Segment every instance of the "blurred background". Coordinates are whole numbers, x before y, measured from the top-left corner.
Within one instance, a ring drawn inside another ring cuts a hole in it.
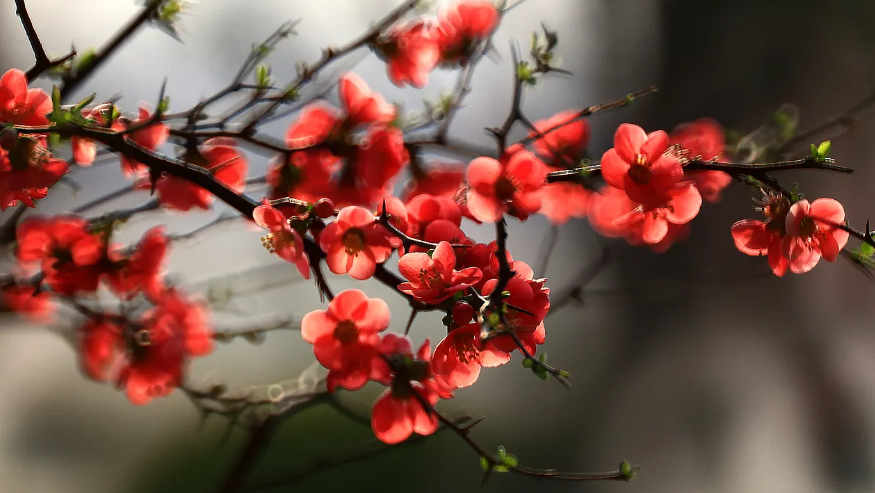
[[[623,459],[643,466],[634,483],[562,483],[495,474],[483,488],[476,454],[455,436],[445,432],[358,462],[295,478],[314,461],[373,439],[369,428],[327,406],[313,406],[285,421],[251,478],[253,484],[274,484],[259,491],[455,491],[795,492],[864,492],[875,488],[875,342],[871,304],[875,287],[848,262],[824,263],[804,276],[773,277],[764,261],[737,253],[728,232],[733,221],[753,216],[747,189],[734,183],[718,205],[704,204],[689,240],[660,255],[595,236],[585,219],[563,225],[548,264],[538,259],[551,232],[543,217],[511,223],[510,251],[549,279],[554,298],[582,284],[581,300],[550,312],[545,348],[552,364],[572,373],[571,392],[551,380],[542,382],[515,361],[487,372],[443,408],[451,415],[486,416],[474,434],[489,449],[502,444],[526,465],[580,471],[611,470]],[[546,78],[525,95],[524,111],[532,120],[618,98],[653,84],[661,91],[621,110],[593,116],[590,152],[597,157],[610,146],[617,124],[631,121],[653,131],[707,116],[745,134],[760,126],[784,102],[799,107],[801,130],[815,126],[868,96],[875,87],[875,4],[864,1],[529,0],[508,14],[494,40],[498,55],[478,67],[471,94],[451,129],[451,138],[474,145],[492,144],[482,127],[498,125],[506,116],[511,94],[510,39],[525,47],[542,21],[559,32],[561,64],[575,76]],[[69,335],[76,319],[63,319],[51,328],[30,326],[4,312],[0,322],[0,491],[95,493],[208,492],[216,489],[246,438],[237,430],[224,440],[229,424],[216,416],[201,424],[197,411],[180,391],[141,408],[130,405],[121,392],[83,378]],[[191,6],[180,27],[181,44],[157,29],[143,29],[69,100],[96,92],[99,101],[119,95],[118,105],[131,113],[142,100],[154,104],[164,76],[172,110],[183,110],[227,84],[251,48],[286,20],[301,19],[297,36],[283,43],[268,61],[280,84],[295,76],[295,61],[318,59],[321,47],[345,45],[401,1],[203,0]],[[260,246],[261,233],[233,222],[174,247],[169,268],[178,283],[212,298],[217,327],[238,327],[279,316],[299,317],[321,305],[314,287]],[[189,380],[202,387],[218,381],[236,387],[293,379],[313,361],[311,348],[295,331],[279,331],[255,346],[240,339],[192,365]],[[99,46],[140,7],[129,0],[32,0],[27,2],[37,29],[50,55]],[[808,197],[834,197],[843,203],[852,225],[860,228],[875,210],[868,194],[875,175],[871,160],[875,121],[863,121],[833,142],[833,157],[858,171],[852,177],[810,171],[780,176],[787,185],[797,180]],[[336,96],[331,84],[345,70],[354,70],[376,90],[412,109],[452,88],[455,73],[436,71],[425,90],[397,89],[388,82],[383,64],[364,50],[328,69],[304,94]],[[81,190],[59,188],[39,205],[43,213],[66,211],[126,184],[112,161],[72,173]],[[10,0],[0,5],[0,70],[31,67],[33,57]],[[190,231],[225,210],[218,203],[213,211],[182,216],[159,212],[136,217],[122,229],[118,239],[134,241],[150,226],[165,223],[172,232]],[[403,331],[408,309],[380,285],[330,276],[335,292],[356,286],[391,303],[394,330]],[[378,387],[341,396],[353,413],[366,417]],[[411,332],[416,341],[440,338],[439,316],[420,316]],[[146,192],[124,197],[91,214],[146,202]],[[593,279],[586,268],[598,265],[605,247],[612,259]],[[252,174],[264,171],[268,159],[252,154]],[[493,231],[470,228],[470,237],[487,242]],[[264,129],[280,137],[290,119]]]

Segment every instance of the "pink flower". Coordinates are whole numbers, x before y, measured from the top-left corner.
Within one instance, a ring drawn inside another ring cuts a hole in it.
[[[358,147],[358,152],[355,158],[355,169],[361,181],[367,186],[379,189],[390,188],[395,178],[401,170],[409,161],[409,153],[405,147],[403,134],[399,128],[393,127],[377,127],[370,132],[364,143]]]
[[[769,264],[775,276],[782,277],[789,268],[789,260],[784,251],[784,238],[786,234],[786,221],[791,206],[788,200],[781,195],[771,194],[765,194],[760,209],[766,217],[766,221],[752,220],[742,220],[735,223],[731,228],[731,232],[735,245],[741,252],[751,256],[760,256],[767,255]]]
[[[379,342],[379,333],[388,327],[390,320],[388,305],[382,300],[377,298],[369,299],[362,291],[352,289],[341,292],[330,302],[327,310],[316,310],[309,313],[302,319],[301,330],[303,339],[313,345],[316,359],[331,372],[329,378],[332,382],[332,386],[340,386],[349,390],[354,390],[363,386],[370,377],[371,360],[377,355],[376,347]]]
[[[457,292],[463,292],[480,281],[482,274],[478,268],[474,267],[463,269],[459,271],[455,270],[456,258],[453,249],[448,242],[442,241],[436,247],[430,257],[427,253],[409,253],[401,257],[399,261],[399,271],[408,281],[399,285],[398,289],[412,296],[418,301],[428,304],[437,304],[451,297]]]
[[[798,274],[808,272],[817,264],[821,257],[830,262],[834,262],[849,240],[849,233],[837,227],[844,224],[845,214],[843,207],[838,201],[830,198],[819,198],[810,203],[806,200],[799,200],[791,206],[785,221],[786,235],[783,240],[783,252],[788,259],[791,272]]]
[[[638,125],[622,124],[616,131],[614,139],[615,147],[606,151],[602,158],[601,165],[602,176],[608,185],[624,191],[632,201],[640,203],[649,203],[662,200],[663,195],[679,183],[683,175],[683,170],[676,156],[666,153],[669,141],[668,136],[664,131],[654,132],[648,135]]]
[[[253,212],[253,219],[260,226],[269,230],[269,234],[262,237],[262,244],[272,253],[276,253],[279,257],[296,266],[298,270],[304,279],[310,279],[309,259],[304,250],[304,242],[299,233],[290,227],[288,220],[279,210],[269,205],[262,205],[255,208]]]
[[[572,217],[581,218],[586,217],[589,207],[592,192],[581,185],[576,183],[569,183],[560,182],[556,183],[549,183],[544,186],[541,201],[540,213],[547,217],[553,224],[564,224]]]
[[[453,321],[448,334],[436,347],[432,359],[432,370],[443,379],[446,383],[455,388],[462,388],[471,386],[478,378],[482,367],[494,367],[502,365],[510,361],[510,354],[495,347],[493,342],[481,342],[480,335],[482,328],[480,323],[471,323],[474,313],[473,307],[466,304],[457,304],[453,309],[452,313]]]
[[[435,196],[444,196],[453,199],[460,193],[465,176],[465,166],[459,165],[442,164],[444,165],[434,165],[425,170],[414,171],[412,177],[405,185],[400,195],[401,200],[409,202],[418,195],[427,194]]]
[[[472,215],[480,221],[491,222],[499,220],[505,212],[523,219],[527,218],[529,214],[537,212],[541,205],[542,190],[546,179],[547,169],[544,164],[528,151],[523,150],[514,153],[508,158],[500,161],[487,157],[480,157],[473,160],[467,170],[467,178],[470,188],[467,195],[467,206]]]
[[[669,224],[681,225],[689,222],[698,214],[702,201],[698,191],[691,183],[678,185],[665,193],[661,200],[646,204],[636,203],[623,194],[608,187],[602,189],[601,194],[592,196],[593,202],[589,217],[594,229],[604,236],[613,237],[625,236],[630,243],[637,244],[639,239],[649,245],[660,243],[668,235]]]
[[[330,271],[336,274],[348,274],[355,279],[364,280],[372,276],[376,268],[376,264],[385,262],[391,254],[393,247],[388,239],[386,229],[375,222],[375,217],[368,209],[356,206],[342,208],[334,222],[326,226],[319,239],[320,246],[326,253],[326,263]]]

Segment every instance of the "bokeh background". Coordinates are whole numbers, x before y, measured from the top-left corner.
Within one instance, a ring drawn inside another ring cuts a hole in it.
[[[573,470],[610,470],[623,459],[643,466],[632,484],[560,483],[496,474],[483,488],[476,455],[448,432],[358,462],[284,482],[313,461],[372,439],[370,429],[327,406],[313,406],[285,421],[252,478],[254,483],[278,483],[260,491],[470,491],[785,492],[864,492],[875,488],[875,336],[872,332],[874,285],[846,262],[820,265],[809,274],[776,279],[762,260],[745,256],[733,248],[728,228],[737,218],[752,217],[747,189],[734,184],[718,206],[706,204],[694,223],[691,239],[660,255],[596,237],[584,219],[562,226],[548,264],[541,257],[551,228],[542,218],[511,224],[510,250],[549,279],[555,295],[583,283],[582,300],[550,313],[546,350],[553,364],[571,372],[574,388],[569,392],[553,381],[541,382],[517,361],[483,373],[475,387],[461,391],[444,407],[449,414],[487,416],[474,434],[487,446],[505,445],[525,465]],[[707,115],[743,133],[762,125],[783,102],[799,106],[801,129],[812,127],[869,95],[875,86],[875,4],[859,1],[529,0],[508,15],[494,40],[499,56],[480,64],[471,94],[453,126],[450,137],[474,146],[492,143],[482,129],[504,120],[511,95],[509,41],[527,42],[542,20],[560,33],[559,54],[574,78],[547,78],[526,95],[524,109],[532,119],[617,98],[654,83],[662,90],[626,108],[593,117],[591,151],[597,157],[610,146],[616,125],[627,120],[657,130]],[[240,431],[223,440],[228,424],[214,417],[202,425],[192,404],[179,392],[141,408],[131,406],[119,391],[83,379],[69,334],[76,319],[63,319],[51,328],[29,326],[4,313],[0,325],[0,491],[95,493],[205,492],[215,490],[246,438]],[[165,76],[172,109],[183,109],[224,86],[252,47],[285,20],[301,18],[298,36],[283,43],[269,61],[279,82],[293,78],[295,61],[317,59],[321,47],[344,45],[397,4],[398,0],[201,0],[183,18],[180,44],[155,28],[142,30],[79,91],[80,98],[92,92],[131,111],[141,101],[154,102]],[[261,248],[258,233],[233,222],[174,248],[169,267],[178,283],[212,296],[217,326],[234,328],[279,316],[299,317],[320,305],[313,286]],[[259,346],[238,340],[192,366],[191,383],[223,382],[235,387],[293,379],[313,361],[310,346],[292,331],[270,333]],[[139,8],[129,0],[31,0],[28,4],[44,44],[52,54],[99,45]],[[851,177],[810,171],[784,175],[787,184],[797,179],[808,196],[839,198],[857,228],[874,212],[869,192],[875,176],[871,161],[875,122],[863,121],[833,142],[834,158],[859,170]],[[330,84],[344,70],[355,70],[373,88],[413,109],[453,86],[455,74],[437,71],[423,92],[391,86],[379,61],[363,51],[325,72],[308,91],[335,97]],[[125,185],[112,162],[72,174],[83,190],[59,189],[39,205],[46,213],[67,210]],[[29,67],[33,60],[11,0],[0,4],[0,70]],[[160,212],[136,218],[124,227],[119,238],[133,240],[154,223],[182,233],[209,221],[224,209],[218,204],[213,212],[180,216]],[[370,282],[363,289],[394,304],[392,328],[402,331],[408,311],[381,286]],[[378,388],[342,396],[345,406],[365,417]],[[438,317],[422,316],[411,331],[417,341],[441,336]],[[149,200],[145,192],[110,203],[103,210],[131,206]],[[593,278],[587,274],[607,246],[613,259]],[[362,286],[342,277],[330,278],[335,290]],[[264,170],[267,158],[251,155],[253,173]],[[472,237],[485,242],[492,231],[472,229]],[[265,129],[279,137],[288,120]]]

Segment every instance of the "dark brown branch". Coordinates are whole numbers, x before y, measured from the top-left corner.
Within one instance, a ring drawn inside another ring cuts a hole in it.
[[[32,49],[35,60],[34,66],[29,69],[26,73],[27,80],[30,82],[36,79],[51,68],[61,65],[75,56],[76,52],[72,51],[60,57],[53,59],[49,58],[41,42],[30,17],[26,7],[25,0],[15,0],[16,9],[16,13],[20,19]]]

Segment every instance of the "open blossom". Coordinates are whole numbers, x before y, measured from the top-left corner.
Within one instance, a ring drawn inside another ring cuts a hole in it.
[[[387,74],[392,83],[399,87],[406,83],[419,89],[427,84],[429,74],[436,66],[440,58],[440,48],[438,44],[438,34],[434,27],[423,21],[417,21],[412,23],[394,25],[376,44],[377,52],[387,64]]]
[[[196,151],[188,154],[185,159],[188,163],[209,170],[214,178],[238,193],[243,191],[248,170],[248,163],[242,153],[227,139],[210,139],[202,144]],[[186,211],[196,208],[208,210],[215,197],[208,191],[184,179],[173,176],[165,175],[158,178],[155,187],[159,202],[164,206],[170,209]],[[147,188],[151,186],[146,178],[139,183],[139,188]]]
[[[340,100],[347,113],[346,118],[347,125],[352,126],[363,124],[388,124],[396,117],[396,108],[390,104],[378,93],[370,90],[366,83],[360,77],[353,73],[346,73],[340,79],[339,87],[340,93]]]
[[[376,268],[376,264],[385,262],[391,254],[393,247],[387,236],[386,229],[376,223],[376,218],[369,210],[356,206],[342,208],[334,222],[326,226],[319,238],[320,246],[326,253],[326,262],[330,271],[336,274],[348,274],[355,279],[364,280],[372,276]]]
[[[38,261],[45,278],[44,282],[54,291],[68,295],[84,292],[92,293],[97,290],[103,270],[100,264],[104,256],[104,243],[102,239],[88,231],[88,224],[84,219],[70,216],[56,216],[49,218],[34,216],[27,219],[20,224],[16,231],[18,246],[16,253],[19,264],[26,269]]]
[[[402,131],[396,127],[378,127],[371,130],[362,144],[358,146],[358,151],[355,157],[355,167],[358,177],[364,185],[377,189],[390,188],[394,179],[405,165],[409,162],[409,153],[404,145],[404,139]]]
[[[0,123],[11,123],[16,125],[35,126],[48,125],[48,119],[46,115],[52,111],[52,103],[50,97],[42,89],[28,89],[28,81],[25,73],[17,69],[9,69],[0,79]]]
[[[0,211],[16,205],[20,202],[30,207],[35,207],[35,201],[46,197],[50,188],[69,172],[69,166],[65,160],[54,158],[38,139],[29,137],[6,137],[0,133],[0,140],[3,144],[0,148]]]
[[[531,133],[530,138],[543,133],[543,135],[532,141],[535,151],[551,166],[565,168],[577,166],[576,161],[581,158],[589,142],[591,130],[587,119],[575,119],[578,115],[576,111],[569,110],[558,113],[547,120],[541,120],[534,123],[535,131]]]
[[[448,65],[460,64],[465,65],[480,42],[488,38],[499,22],[499,13],[494,3],[487,0],[463,0],[441,14],[439,21],[439,44],[442,63]]]
[[[418,301],[429,304],[437,304],[451,297],[457,292],[466,290],[480,281],[482,275],[479,269],[475,267],[467,268],[458,271],[454,269],[456,262],[456,257],[449,243],[442,241],[435,248],[432,255],[418,252],[408,253],[399,259],[399,271],[408,281],[399,285],[398,289],[412,296]]]
[[[126,256],[122,254],[117,250],[109,250],[110,265],[107,269],[106,281],[112,291],[121,299],[130,299],[141,293],[156,299],[164,289],[162,271],[168,247],[168,239],[164,232],[164,227],[153,227],[145,233],[132,253]]]
[[[545,285],[547,280],[543,278],[535,279],[531,268],[523,262],[513,263],[514,275],[508,282],[505,290],[509,295],[503,299],[508,306],[503,318],[504,322],[495,329],[499,331],[511,331],[516,334],[523,346],[530,354],[535,354],[538,345],[545,343],[545,328],[543,322],[550,308],[549,294],[550,290]],[[492,339],[496,349],[509,353],[518,348],[516,341],[506,333]],[[498,283],[497,279],[491,279],[485,283],[481,293],[485,296],[490,295]],[[524,311],[516,310],[512,307],[519,308]]]
[[[279,257],[296,266],[298,270],[304,279],[310,279],[309,259],[304,250],[304,242],[299,233],[290,227],[288,220],[282,212],[269,205],[262,205],[255,208],[253,212],[253,218],[257,224],[269,230],[269,234],[261,238],[263,245],[272,253],[276,253]]]
[[[497,348],[492,341],[482,341],[480,337],[482,325],[474,320],[474,310],[469,304],[459,303],[452,310],[453,321],[446,337],[436,346],[432,360],[432,369],[438,375],[449,385],[455,388],[462,388],[471,386],[478,378],[482,367],[494,367],[502,365],[510,361],[510,354]]]
[[[401,200],[408,202],[418,195],[425,194],[436,196],[444,196],[455,199],[460,192],[465,178],[465,167],[461,165],[442,164],[430,166],[426,169],[413,170],[413,176],[405,185],[400,195]]]
[[[82,366],[88,377],[98,381],[111,381],[121,388],[125,388],[127,398],[134,404],[143,406],[155,398],[169,395],[174,389],[182,384],[186,365],[191,358],[208,354],[212,349],[212,329],[209,323],[209,317],[203,305],[172,290],[167,290],[155,302],[155,307],[144,314],[131,326],[109,317],[92,318],[80,328]]]
[[[546,166],[531,153],[523,149],[502,158],[501,161],[488,157],[480,157],[473,160],[467,170],[467,180],[470,186],[467,196],[467,206],[471,214],[477,219],[484,222],[493,222],[499,220],[505,212],[526,220],[529,214],[539,211],[541,204],[542,190],[545,183],[547,171]]]
[[[164,122],[158,122],[150,125],[139,128],[126,136],[127,139],[147,149],[154,151],[165,144],[169,135],[169,128]],[[122,155],[120,160],[122,171],[126,176],[129,176],[146,171],[146,167],[137,161],[128,158]],[[145,106],[140,106],[137,119],[131,123],[131,127],[138,127],[152,118],[152,115]]]
[[[848,241],[849,233],[837,227],[845,221],[845,214],[842,205],[833,199],[827,198],[816,199],[812,202],[802,199],[791,205],[787,199],[782,196],[773,194],[765,197],[762,210],[766,217],[766,221],[750,220],[739,221],[732,226],[731,232],[737,248],[743,253],[754,256],[767,255],[770,266],[775,274],[780,277],[784,275],[788,269],[796,274],[808,272],[823,258],[830,262],[834,262]]]
[[[301,330],[303,339],[313,345],[316,358],[322,365],[330,370],[329,377],[331,389],[337,386],[350,390],[361,388],[371,376],[371,360],[377,356],[377,346],[380,340],[379,333],[388,327],[390,320],[390,313],[387,305],[383,300],[376,298],[369,299],[362,291],[351,289],[340,293],[330,302],[327,310],[316,310],[309,313],[302,319]]]
[[[690,123],[683,124],[675,128],[670,135],[670,145],[677,144],[687,151],[689,159],[695,158],[703,160],[721,160],[725,145],[725,138],[723,128],[714,120],[703,118]],[[732,177],[725,172],[712,170],[695,170],[684,173],[688,178],[694,181],[704,200],[715,203],[719,202],[721,192],[732,182]]]
[[[608,185],[624,191],[632,201],[640,203],[649,203],[661,201],[663,195],[679,183],[683,175],[683,170],[680,162],[676,156],[666,152],[669,142],[668,135],[663,131],[657,131],[647,135],[640,126],[629,124],[621,124],[615,133],[614,142],[615,147],[604,153],[601,163],[602,176]]]
[[[593,204],[589,216],[591,224],[600,234],[610,237],[625,237],[629,243],[634,244],[641,242],[650,245],[662,242],[668,234],[670,224],[679,225],[686,224],[698,214],[702,201],[697,189],[690,183],[683,183],[666,192],[661,199],[647,204],[636,203],[619,191],[610,187],[603,188],[598,196],[593,196]]]
[[[413,433],[430,436],[438,428],[438,418],[431,410],[440,398],[452,398],[451,388],[431,369],[431,354],[429,340],[424,341],[414,356],[409,338],[387,333],[380,342],[380,358],[375,360],[372,379],[391,387],[378,397],[372,409],[372,428],[377,438],[388,444],[398,443],[405,440]]]

